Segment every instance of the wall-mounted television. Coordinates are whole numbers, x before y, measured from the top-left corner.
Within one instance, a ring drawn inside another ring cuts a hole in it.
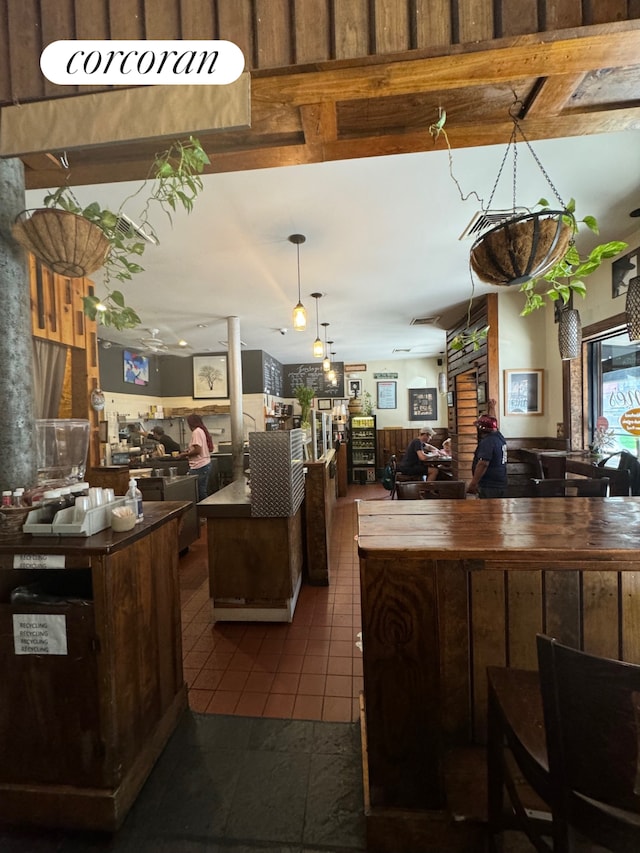
[[[147,385],[149,381],[149,363],[148,358],[139,354],[130,351],[124,350],[123,354],[124,366],[124,382],[139,385]]]

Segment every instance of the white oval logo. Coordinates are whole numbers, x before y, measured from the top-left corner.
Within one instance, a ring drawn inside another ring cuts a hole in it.
[[[41,54],[40,65],[43,74],[50,82],[60,85],[178,85],[182,84],[211,85],[222,85],[234,82],[244,71],[244,56],[239,47],[232,42],[221,40],[59,40],[48,45]]]

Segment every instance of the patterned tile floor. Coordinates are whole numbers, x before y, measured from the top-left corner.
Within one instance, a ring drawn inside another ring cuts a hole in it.
[[[356,644],[361,627],[355,500],[388,499],[389,493],[379,485],[350,486],[347,497],[338,499],[332,527],[330,551],[330,583],[328,587],[314,587],[303,584],[292,623],[212,623],[208,583],[205,527],[201,537],[181,559],[180,572],[182,603],[183,658],[191,710],[201,713],[346,722],[357,722],[359,713],[358,697],[362,687],[362,653]]]

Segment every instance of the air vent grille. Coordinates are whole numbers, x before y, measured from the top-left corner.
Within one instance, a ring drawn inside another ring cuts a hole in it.
[[[408,353],[412,351],[413,350],[409,347],[410,348],[394,348],[391,353]]]
[[[485,231],[513,218],[530,212],[527,208],[521,207],[507,210],[496,210],[478,211],[473,217],[460,236],[459,240],[472,238],[476,238]]]
[[[123,213],[120,213],[116,221],[115,230],[124,237],[129,239],[138,238],[154,245],[158,245],[158,240],[153,236],[147,232],[140,226]]]
[[[439,316],[431,316],[433,317],[414,318],[411,320],[410,325],[435,325],[440,320]]]

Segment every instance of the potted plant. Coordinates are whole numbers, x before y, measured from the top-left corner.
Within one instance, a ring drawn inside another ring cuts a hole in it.
[[[154,203],[170,218],[180,207],[190,212],[197,196],[203,187],[200,175],[209,160],[199,141],[192,136],[186,141],[175,141],[163,152],[157,155],[151,167],[149,176],[135,193],[125,199],[116,211],[101,207],[96,201],[82,208],[70,187],[62,186],[45,196],[43,208],[22,212],[13,225],[12,234],[16,240],[55,272],[71,277],[85,277],[102,266],[107,293],[102,297],[92,296],[84,297],[84,312],[92,320],[98,319],[101,324],[119,329],[134,328],[141,322],[136,312],[126,305],[122,292],[111,287],[112,279],[125,282],[144,269],[138,262],[148,242],[159,242],[150,217]],[[146,188],[148,193],[134,227],[132,221],[122,213],[124,205]]]
[[[311,425],[310,420],[311,403],[315,395],[315,391],[312,387],[300,385],[296,390],[295,395],[297,400],[301,408],[301,429],[309,429]]]

